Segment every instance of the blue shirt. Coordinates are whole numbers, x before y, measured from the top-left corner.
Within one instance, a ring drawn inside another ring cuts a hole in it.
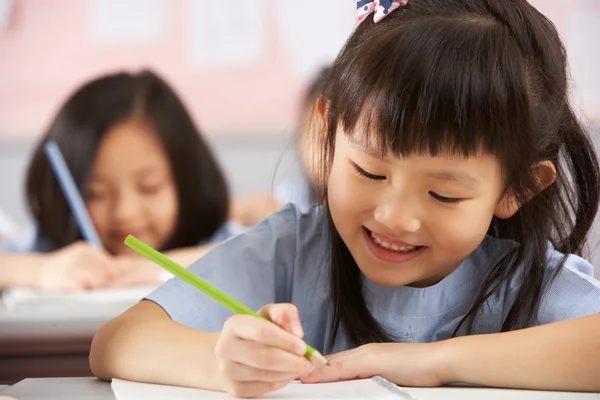
[[[267,303],[291,302],[297,306],[307,342],[325,354],[346,350],[351,346],[340,331],[333,347],[328,345],[332,315],[332,306],[329,293],[330,260],[326,209],[317,205],[302,213],[296,206],[288,205],[278,212],[268,217],[251,230],[226,241],[189,267],[191,271],[256,311]],[[363,292],[368,308],[375,319],[403,342],[431,342],[450,338],[458,323],[468,310],[487,270],[503,255],[517,245],[513,242],[488,236],[472,254],[454,271],[436,285],[424,288],[379,286],[364,277]],[[537,324],[545,324],[600,312],[600,282],[590,276],[591,264],[572,254],[542,299],[537,318]],[[173,278],[145,297],[161,306],[174,320],[193,328],[205,331],[220,331],[226,319],[233,315],[229,310],[177,278]],[[499,332],[513,302],[519,278],[515,277],[511,282],[507,282],[484,306],[485,313],[477,319],[473,334]],[[546,283],[553,273],[560,253],[549,247],[549,263],[544,279]]]
[[[0,243],[0,252],[11,253],[48,252],[57,250],[50,240],[39,232],[38,228],[33,228],[28,231],[25,237],[18,241],[9,241]],[[198,245],[204,245],[218,243],[238,234],[244,232],[246,228],[234,221],[226,221],[209,239],[198,242]]]

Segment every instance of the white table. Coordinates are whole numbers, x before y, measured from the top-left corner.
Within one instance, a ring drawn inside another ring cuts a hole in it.
[[[4,396],[11,396],[20,400],[112,400],[116,400],[109,383],[100,381],[94,378],[32,378],[23,380],[0,393]],[[419,400],[544,400],[600,400],[600,393],[570,393],[525,391],[494,389],[453,387],[446,388],[420,389],[410,389]]]
[[[14,312],[4,310],[0,311],[0,384],[13,384],[28,377],[91,376],[88,358],[91,341],[96,331],[107,321],[123,312],[127,307],[82,307],[73,309],[36,311],[31,310]]]
[[[96,332],[104,323],[120,314],[152,290],[147,286],[127,289],[112,289],[59,295],[34,293],[21,290],[11,291],[3,293],[2,304],[9,306],[0,310],[0,384],[12,384],[29,377],[41,377],[92,376],[89,366],[88,356],[92,339]]]

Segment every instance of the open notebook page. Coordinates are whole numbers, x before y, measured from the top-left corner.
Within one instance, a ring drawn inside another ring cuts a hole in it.
[[[404,398],[377,384],[373,379],[351,381],[320,384],[303,384],[297,381],[291,383],[285,387],[274,392],[261,396],[261,399],[299,399],[314,400],[337,399],[355,400],[364,399],[398,400]],[[232,397],[225,393],[187,388],[142,383],[113,379],[112,388],[117,400],[129,400],[148,399],[157,400],[161,399],[178,400],[223,399],[231,399]],[[408,396],[404,399],[412,399],[413,397]]]
[[[68,293],[45,293],[32,290],[22,289],[7,289],[2,295],[2,300],[4,307],[8,310],[13,310],[18,311],[31,309],[40,311],[44,310],[78,308],[84,307],[91,309],[95,307],[116,306],[121,307],[123,311],[138,302],[154,289],[154,287],[131,287],[133,288],[113,289],[102,289],[89,291]]]
[[[389,391],[372,380],[358,380],[354,381],[310,385],[294,382],[281,390],[259,397],[263,399],[308,399],[313,400],[338,399],[357,400],[361,399],[406,400],[501,400],[600,400],[600,393],[581,393],[517,390],[493,388],[457,386],[434,388],[399,388],[394,385],[396,391]],[[175,400],[228,399],[233,398],[225,393],[186,388],[147,384],[114,379],[112,385],[117,400],[130,400],[139,399],[160,400],[164,399]]]

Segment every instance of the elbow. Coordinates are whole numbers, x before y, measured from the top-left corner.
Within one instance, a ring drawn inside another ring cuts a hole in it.
[[[99,329],[92,340],[89,356],[89,364],[93,375],[102,380],[107,381],[117,377],[114,373],[114,363],[116,362],[114,349],[115,335],[115,325],[119,323],[116,319],[108,322]]]

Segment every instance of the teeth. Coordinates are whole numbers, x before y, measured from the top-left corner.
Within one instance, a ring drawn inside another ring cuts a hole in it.
[[[373,241],[379,246],[385,249],[390,250],[396,252],[402,252],[400,253],[415,251],[418,247],[419,246],[414,246],[400,247],[383,241],[377,237],[371,232],[370,231],[370,236]]]

